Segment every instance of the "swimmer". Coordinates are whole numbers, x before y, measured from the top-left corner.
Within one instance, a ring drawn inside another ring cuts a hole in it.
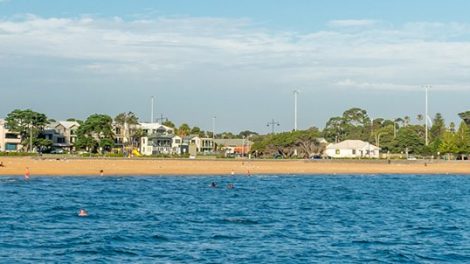
[[[24,178],[25,180],[29,180],[30,176],[30,172],[29,167],[26,167],[25,170]]]
[[[88,212],[86,210],[82,209],[81,208],[78,214],[79,215],[77,216],[84,217],[88,216]]]
[[[230,183],[228,184],[227,185],[227,189],[234,189],[234,187],[235,189],[234,184]]]
[[[217,184],[214,182],[212,182],[210,186],[212,188],[217,188]]]
[[[235,174],[233,170],[232,169],[231,174],[233,176]]]
[[[102,176],[104,175],[104,170],[100,170],[99,172],[101,177]]]

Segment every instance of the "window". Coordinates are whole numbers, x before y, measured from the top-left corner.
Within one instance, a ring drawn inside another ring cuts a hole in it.
[[[10,151],[16,151],[17,149],[17,144],[11,143],[7,143],[5,146],[5,150]]]
[[[65,143],[65,138],[61,137],[57,138],[57,143]]]
[[[354,155],[356,155],[356,150],[354,148],[352,151],[353,156]]]
[[[182,143],[181,142],[181,140],[179,139],[175,139],[175,143],[178,144]]]
[[[5,138],[10,139],[18,139],[18,135],[13,133],[6,133]]]

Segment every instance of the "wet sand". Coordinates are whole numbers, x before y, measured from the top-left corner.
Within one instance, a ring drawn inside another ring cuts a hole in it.
[[[5,167],[0,167],[0,175],[24,175],[25,167],[29,167],[32,176],[44,175],[49,176],[99,176],[102,169],[104,175],[208,175],[229,175],[233,173],[237,175],[278,174],[466,174],[470,174],[470,161],[426,161],[392,161],[390,165],[385,161],[344,160],[324,161],[289,160],[181,160],[159,159],[78,159],[32,158],[28,157],[24,158],[0,157]]]

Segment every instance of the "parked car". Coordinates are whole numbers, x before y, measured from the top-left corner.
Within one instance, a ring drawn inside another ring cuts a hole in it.
[[[49,153],[52,154],[63,154],[65,153],[63,149],[57,148],[55,149],[54,149]]]

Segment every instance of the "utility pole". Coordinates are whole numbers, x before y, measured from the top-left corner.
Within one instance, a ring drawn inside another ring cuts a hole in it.
[[[294,131],[297,131],[298,127],[297,124],[298,126],[297,120],[298,122],[297,117],[297,105],[298,95],[300,91],[297,89],[296,88],[293,92],[294,96]]]
[[[280,126],[280,123],[276,121],[273,119],[271,119],[273,120],[267,123],[267,127],[271,126],[272,132],[273,135],[275,131],[275,126]]]
[[[154,96],[151,96],[151,118],[150,123],[153,123],[154,121],[154,100],[155,102]]]
[[[168,118],[166,117],[164,117],[163,113],[160,113],[160,118],[158,118],[156,119],[157,123],[161,123],[160,124],[164,122],[164,121],[168,121]]]

